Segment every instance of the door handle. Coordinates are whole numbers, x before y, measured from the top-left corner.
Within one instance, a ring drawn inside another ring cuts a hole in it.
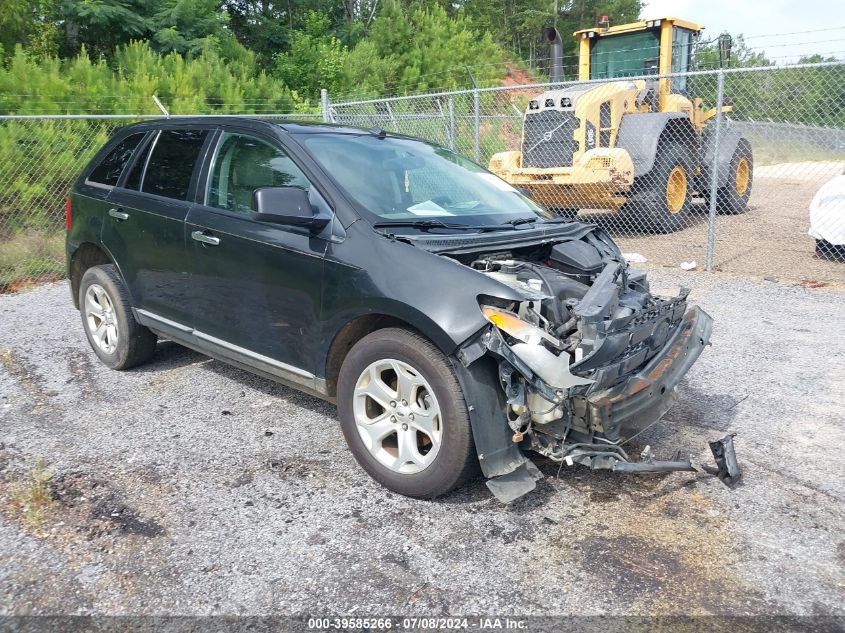
[[[201,231],[193,231],[191,234],[192,239],[193,239],[204,244],[211,245],[215,246],[220,244],[220,239],[216,237],[205,233]]]
[[[107,212],[110,216],[120,221],[128,220],[129,214],[117,208],[112,208]]]

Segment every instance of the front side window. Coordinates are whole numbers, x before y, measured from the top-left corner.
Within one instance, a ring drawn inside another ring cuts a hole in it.
[[[123,140],[110,152],[105,156],[89,175],[87,181],[110,186],[116,185],[123,170],[131,159],[133,152],[146,133],[137,133],[129,136]]]
[[[248,214],[255,210],[253,206],[253,194],[256,189],[266,187],[294,186],[308,191],[311,186],[306,177],[283,150],[267,142],[248,135],[233,133],[225,133],[222,137],[214,159],[205,202],[207,206],[240,213]]]
[[[163,130],[155,142],[143,176],[141,191],[179,200],[186,200],[195,164],[208,132],[207,130],[177,130]]]

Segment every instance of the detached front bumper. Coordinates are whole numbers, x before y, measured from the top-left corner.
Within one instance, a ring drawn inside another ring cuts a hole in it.
[[[482,470],[489,479],[487,485],[499,500],[507,503],[534,489],[542,475],[518,447],[531,448],[556,461],[618,472],[639,473],[694,471],[711,473],[730,486],[742,476],[734,450],[732,433],[710,443],[716,466],[703,465],[691,456],[683,457],[680,450],[672,461],[656,461],[647,446],[638,462],[631,460],[621,445],[640,431],[661,418],[677,399],[676,387],[709,342],[713,319],[699,307],[691,307],[654,357],[638,372],[612,388],[600,389],[594,384],[581,392],[578,377],[570,374],[556,376],[559,380],[541,376],[548,368],[543,358],[528,356],[519,344],[509,347],[496,327],[487,331],[452,359],[467,398],[474,437]],[[602,435],[601,441],[570,443],[558,434],[558,443],[547,443],[557,430],[541,421],[543,432],[534,431],[529,441],[520,427],[515,427],[504,413],[509,407],[525,405],[525,385],[511,379],[517,371],[530,386],[550,402],[561,403],[567,388],[572,387],[581,394],[569,397],[572,416]],[[499,359],[498,370],[486,352]]]
[[[637,373],[619,385],[596,392],[589,392],[583,397],[586,421],[591,428],[603,432],[606,437],[614,441],[624,441],[660,419],[673,405],[678,398],[676,387],[709,342],[712,330],[712,317],[699,307],[693,306],[685,313],[680,325],[667,341],[660,353],[655,356]]]

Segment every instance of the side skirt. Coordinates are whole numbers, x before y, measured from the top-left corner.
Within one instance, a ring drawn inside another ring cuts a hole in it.
[[[160,336],[213,358],[333,403],[335,399],[328,396],[326,381],[309,372],[235,345],[176,322],[142,309],[133,308],[136,320]]]

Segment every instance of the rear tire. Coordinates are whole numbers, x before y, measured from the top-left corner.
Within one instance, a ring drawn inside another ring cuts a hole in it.
[[[131,302],[128,290],[114,265],[110,264],[91,267],[82,276],[79,291],[79,305],[84,329],[89,342],[94,352],[107,367],[117,370],[124,370],[147,362],[155,352],[157,340],[156,335],[136,321],[131,309]]]
[[[406,496],[421,498],[434,498],[458,487],[479,470],[466,403],[453,369],[443,354],[427,339],[416,333],[401,328],[386,328],[369,334],[353,346],[343,363],[338,380],[337,401],[342,430],[352,453],[363,469],[374,479],[390,490]]]
[[[660,147],[651,171],[635,181],[632,194],[621,210],[622,215],[631,224],[631,228],[640,228],[657,233],[667,233],[686,228],[690,211],[692,174],[689,152],[685,146],[679,143],[666,143]]]
[[[734,152],[729,166],[728,183],[717,190],[716,207],[718,212],[724,214],[741,214],[747,211],[753,183],[753,155],[750,143],[745,138],[741,138]]]

